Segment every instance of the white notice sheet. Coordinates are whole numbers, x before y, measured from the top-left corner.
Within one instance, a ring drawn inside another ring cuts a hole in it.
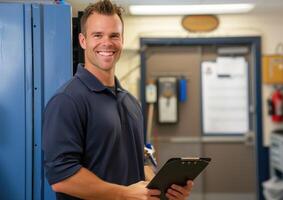
[[[248,67],[244,57],[220,57],[214,62],[203,62],[201,67],[202,81],[202,101],[204,134],[234,134],[245,133],[249,130],[248,93]]]

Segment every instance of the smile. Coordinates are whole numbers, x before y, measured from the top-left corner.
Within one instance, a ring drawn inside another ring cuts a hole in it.
[[[114,55],[115,51],[97,51],[98,54],[102,56],[110,56]]]

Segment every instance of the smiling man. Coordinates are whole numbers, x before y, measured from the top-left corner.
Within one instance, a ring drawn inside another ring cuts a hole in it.
[[[121,8],[107,0],[103,0],[87,7],[81,20],[81,32],[79,36],[80,46],[84,49],[85,65],[80,64],[74,77],[59,89],[47,104],[44,115],[43,134],[44,165],[47,179],[55,192],[58,200],[82,199],[105,200],[158,200],[160,191],[146,188],[144,165],[143,120],[140,106],[136,99],[121,87],[120,83],[115,77],[115,66],[121,54],[123,43],[123,22],[121,14]],[[174,185],[167,191],[167,198],[174,200],[183,200],[188,197],[192,187],[192,182],[183,187]]]

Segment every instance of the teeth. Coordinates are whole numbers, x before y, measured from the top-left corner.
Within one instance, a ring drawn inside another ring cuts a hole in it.
[[[98,54],[104,56],[111,56],[115,53],[112,51],[98,51]]]

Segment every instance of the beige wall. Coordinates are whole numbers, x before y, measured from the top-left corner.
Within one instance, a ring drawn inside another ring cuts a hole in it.
[[[138,67],[140,64],[140,59],[138,50],[139,48],[139,39],[142,37],[209,37],[248,36],[261,36],[262,40],[262,54],[274,54],[276,46],[279,42],[283,43],[283,14],[270,14],[264,13],[260,14],[238,15],[219,15],[220,26],[215,31],[208,33],[190,33],[183,29],[181,25],[182,16],[162,17],[137,17],[129,16],[125,17],[125,27],[124,44],[125,50],[117,66],[116,73],[119,78],[123,77],[127,72],[136,68],[136,69],[132,74],[122,81],[123,86],[132,92],[137,97],[139,93],[139,82],[140,72]],[[266,138],[265,143],[268,144],[268,136],[271,131],[272,130],[277,127],[283,127],[283,124],[279,125],[273,124],[267,115],[266,106],[266,100],[272,90],[270,86],[264,85],[262,86],[263,96],[263,117],[264,133]]]

